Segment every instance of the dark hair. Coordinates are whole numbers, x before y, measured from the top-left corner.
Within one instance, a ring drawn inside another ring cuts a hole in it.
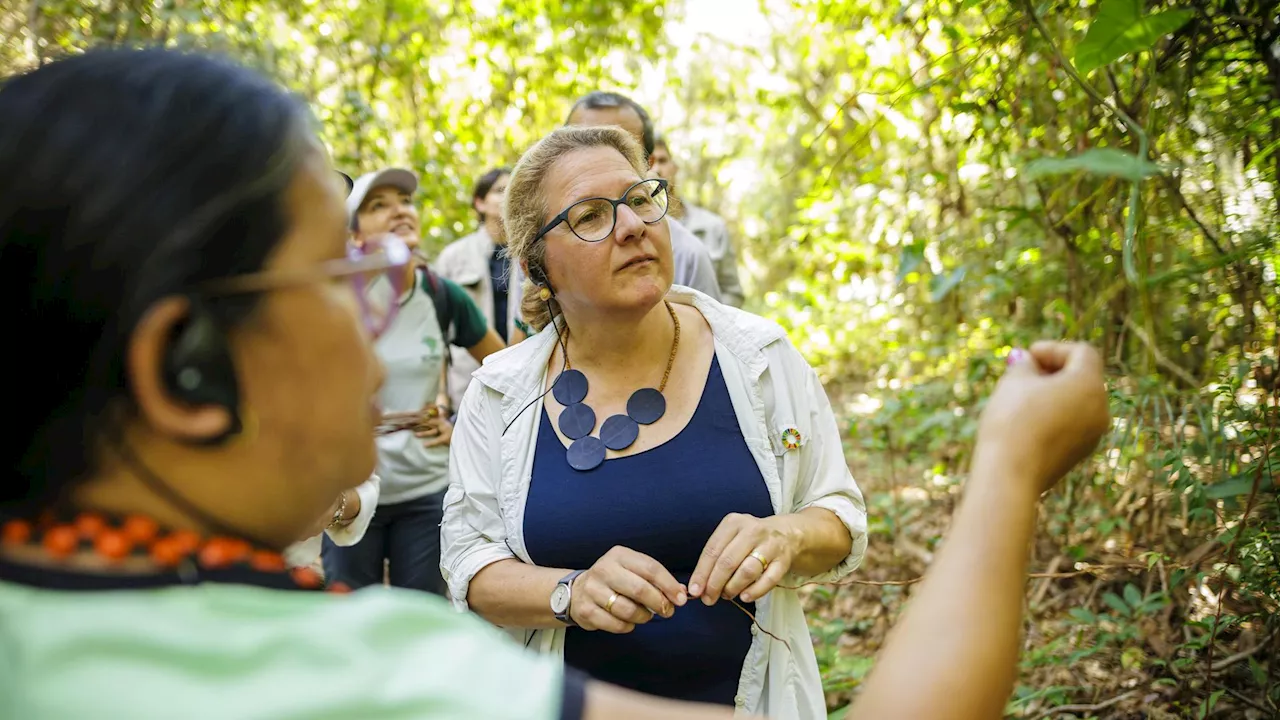
[[[472,198],[472,203],[473,209],[476,202],[485,198],[499,179],[504,176],[509,176],[511,172],[510,168],[506,167],[498,167],[489,170],[480,177],[476,182],[473,189]],[[485,219],[484,214],[477,210],[477,214],[482,223]]]
[[[671,149],[664,135],[655,135],[654,144],[654,152],[659,147],[666,149],[669,154]],[[653,155],[652,151],[649,155]]]
[[[643,145],[647,158],[653,154],[655,147],[655,133],[654,126],[648,114],[643,107],[630,98],[619,93],[607,91],[594,91],[578,99],[571,109],[569,115],[570,119],[578,109],[583,108],[591,110],[627,107],[635,111],[641,120]]]
[[[226,61],[173,50],[98,50],[52,63],[0,85],[0,300],[5,308],[4,336],[24,343],[38,340],[47,346],[15,355],[21,384],[33,389],[5,433],[2,463],[9,475],[0,485],[0,506],[39,508],[57,500],[93,472],[116,408],[130,408],[124,357],[131,332],[148,308],[164,297],[188,293],[200,281],[260,270],[289,225],[283,198],[309,145],[309,120],[305,107],[259,75]],[[258,303],[254,296],[210,300],[203,304],[219,326],[227,328],[243,321]]]

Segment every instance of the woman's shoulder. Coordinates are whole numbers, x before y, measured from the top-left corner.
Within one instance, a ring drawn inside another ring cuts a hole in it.
[[[16,646],[23,663],[0,681],[0,687],[34,713],[22,716],[90,717],[93,703],[129,704],[135,718],[170,717],[178,707],[228,716],[319,715],[344,706],[366,716],[405,710],[456,707],[460,717],[554,717],[560,697],[561,671],[555,664],[535,661],[497,631],[452,609],[444,600],[409,591],[372,588],[346,595],[281,591],[244,586],[214,585],[139,591],[69,592],[39,590],[0,583],[0,625]],[[77,683],[108,671],[123,682],[93,684],[103,692],[83,693]],[[524,681],[487,688],[485,678],[514,677]]]
[[[677,302],[694,307],[705,319],[716,339],[736,351],[764,353],[775,348],[790,348],[791,344],[783,327],[771,319],[722,303],[699,291],[681,286],[674,286],[668,297]]]

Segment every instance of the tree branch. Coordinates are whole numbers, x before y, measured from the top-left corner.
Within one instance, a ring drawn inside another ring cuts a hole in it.
[[[1212,231],[1202,222],[1181,191],[1179,183],[1171,177],[1164,176],[1164,181],[1166,186],[1185,212],[1198,227],[1203,235],[1218,252],[1223,255],[1227,253],[1216,234]]]
[[[1124,325],[1137,336],[1142,343],[1146,346],[1157,364],[1173,374],[1192,388],[1196,388],[1200,385],[1190,373],[1167,358],[1154,343],[1146,331],[1135,324],[1130,317],[1126,316],[1124,320]]]
[[[1122,694],[1104,702],[1090,705],[1080,704],[1059,706],[1041,713],[1033,720],[1041,720],[1061,714],[1070,713],[1093,713],[1110,707],[1138,694],[1140,691],[1135,689]]]
[[[1148,156],[1149,138],[1143,127],[1121,108],[1108,101],[1080,75],[1074,66],[1063,54],[1036,11],[1031,0],[1023,0],[1025,10],[1065,71],[1085,93],[1099,105],[1119,118],[1132,133],[1137,136],[1139,144],[1138,155],[1139,160],[1146,161]],[[1132,184],[1129,202],[1129,211],[1125,223],[1125,236],[1123,262],[1126,276],[1132,284],[1138,285],[1139,280],[1133,257],[1137,234],[1137,219],[1140,209],[1140,198],[1141,180],[1135,180]]]
[[[1251,700],[1246,696],[1236,691],[1229,687],[1222,688],[1236,699],[1257,710],[1264,713],[1270,713],[1274,712],[1273,710],[1265,707]]]
[[[1237,653],[1212,663],[1210,667],[1212,672],[1219,672],[1231,666],[1240,661],[1248,658],[1252,656],[1262,649],[1268,646],[1279,631],[1273,631],[1251,649]]]

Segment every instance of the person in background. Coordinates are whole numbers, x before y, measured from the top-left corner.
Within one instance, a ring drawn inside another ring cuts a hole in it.
[[[666,139],[662,135],[655,138],[654,150],[650,158],[652,176],[668,180],[668,192],[674,195],[678,201],[672,205],[672,215],[706,246],[715,266],[722,302],[733,307],[741,307],[744,299],[737,262],[737,255],[725,221],[721,216],[689,202],[679,194],[677,179],[679,168],[673,157]]]
[[[618,126],[632,134],[643,147],[647,161],[654,153],[655,131],[650,117],[643,107],[628,97],[614,92],[594,91],[578,99],[572,107],[565,126]],[[722,289],[717,280],[715,266],[708,248],[675,218],[668,218],[674,266],[674,283],[700,291],[716,300],[722,299]]]
[[[392,284],[408,263],[408,249],[390,238],[375,253],[350,245],[342,196],[304,106],[258,75],[228,62],[166,50],[98,50],[51,63],[0,85],[0,297],[12,309],[2,320],[9,337],[58,336],[57,351],[26,353],[14,359],[22,379],[38,388],[0,445],[7,470],[0,488],[0,718],[92,718],[110,714],[135,720],[344,716],[420,720],[730,720],[733,711],[648,697],[590,680],[547,657],[526,652],[473,616],[455,613],[439,598],[380,586],[343,596],[320,592],[314,573],[286,572],[278,551],[305,533],[338,494],[367,480],[376,463],[377,396],[385,374],[370,344],[393,318],[366,303],[366,288],[379,272]],[[1001,715],[1015,676],[1029,546],[1039,495],[1093,449],[1108,423],[1101,360],[1088,346],[1044,342],[1018,354],[982,411],[970,479],[943,543],[845,720],[983,720]]]
[[[362,539],[369,526],[379,501],[380,489],[380,480],[376,474],[356,488],[344,490],[317,523],[307,534],[305,539],[291,545],[282,554],[290,567],[306,567],[318,569],[323,544],[321,536],[326,535],[334,544],[345,547],[353,545]],[[338,175],[345,190],[345,194],[349,195],[354,186],[354,179],[339,170]]]
[[[522,279],[518,267],[511,264],[507,256],[507,241],[501,218],[501,208],[510,172],[509,168],[495,168],[486,172],[477,181],[472,192],[472,206],[477,214],[480,225],[476,231],[445,246],[432,266],[440,276],[451,280],[463,288],[485,315],[489,324],[507,344],[515,344],[526,336],[520,316]],[[451,407],[457,408],[474,372],[480,365],[465,349],[454,347],[451,351],[448,386]]]
[[[440,546],[439,530],[452,430],[448,411],[437,407],[449,344],[463,348],[478,362],[504,345],[472,300],[455,283],[434,274],[429,268],[411,264],[403,269],[403,294],[382,299],[399,307],[394,320],[374,346],[388,374],[379,396],[388,431],[377,438],[380,486],[377,509],[361,540],[345,547],[327,537],[323,538],[322,560],[326,578],[356,588],[383,582],[385,564],[391,585],[443,594],[445,589],[439,570]],[[408,246],[418,244],[420,227],[413,199],[418,179],[408,170],[391,168],[369,173],[356,180],[346,202],[354,243],[363,246],[389,234]],[[385,283],[369,286],[370,293],[390,293],[390,287]]]

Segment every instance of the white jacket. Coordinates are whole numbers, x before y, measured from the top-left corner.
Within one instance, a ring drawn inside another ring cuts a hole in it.
[[[676,285],[668,296],[669,301],[695,306],[708,321],[715,339],[715,348],[744,439],[765,480],[775,513],[792,513],[808,507],[829,508],[847,527],[853,539],[851,551],[837,567],[818,577],[786,577],[782,585],[839,581],[860,565],[867,543],[865,502],[845,462],[839,430],[826,395],[816,375],[775,323],[721,304],[696,291]],[[510,557],[531,563],[524,541],[523,520],[542,408],[540,399],[521,412],[542,391],[546,365],[554,347],[556,332],[549,327],[524,342],[488,357],[465,395],[454,432],[442,530],[442,570],[456,608],[466,611],[469,582],[485,566]],[[743,667],[736,701],[738,712],[762,714],[781,720],[821,720],[827,718],[818,667],[797,592],[779,587],[757,602],[759,625],[788,642],[790,649],[753,628],[753,639]],[[519,642],[543,652],[563,655],[565,629],[532,630],[508,629]],[[784,430],[799,431],[799,448],[787,449],[782,438]]]

